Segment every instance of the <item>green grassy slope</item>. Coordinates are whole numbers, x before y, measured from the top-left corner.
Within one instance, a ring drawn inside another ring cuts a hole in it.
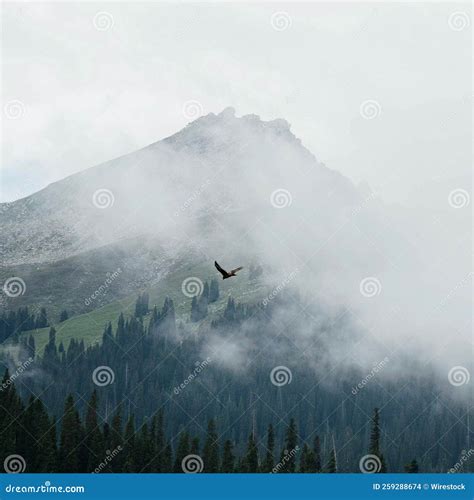
[[[202,282],[209,281],[216,276],[219,280],[220,296],[218,301],[209,305],[208,316],[204,321],[210,321],[225,309],[229,294],[238,301],[244,303],[254,303],[264,298],[266,289],[259,279],[249,279],[248,270],[243,270],[237,277],[222,281],[213,266],[207,263],[199,265],[185,265],[166,276],[160,282],[142,290],[148,292],[150,297],[150,310],[155,305],[161,308],[166,297],[170,297],[174,302],[177,319],[187,323],[189,322],[192,298],[185,296],[182,291],[182,284],[185,279],[191,277],[198,277]],[[72,317],[64,322],[53,325],[57,332],[56,337],[58,345],[61,341],[66,348],[72,338],[83,339],[87,346],[101,341],[105,325],[110,321],[115,327],[121,311],[127,316],[133,315],[137,294],[135,293],[87,313]],[[49,327],[21,333],[24,335],[34,334],[37,352],[41,354],[48,340]],[[199,327],[199,323],[188,323],[191,330]]]

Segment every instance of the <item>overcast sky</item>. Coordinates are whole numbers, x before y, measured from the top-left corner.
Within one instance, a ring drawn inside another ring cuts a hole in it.
[[[471,151],[472,61],[471,38],[472,19],[470,3],[393,4],[377,3],[296,3],[201,4],[85,2],[81,3],[3,3],[2,78],[2,168],[0,201],[10,201],[26,196],[63,177],[134,150],[174,133],[190,121],[182,109],[188,101],[198,101],[204,113],[217,112],[228,106],[236,107],[237,115],[256,113],[264,119],[285,118],[291,123],[293,131],[321,161],[357,182],[365,180],[389,201],[410,202],[429,191],[431,183],[455,178],[461,188],[470,189]]]

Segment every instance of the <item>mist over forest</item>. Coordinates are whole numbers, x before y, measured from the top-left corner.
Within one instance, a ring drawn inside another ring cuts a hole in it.
[[[282,119],[265,122],[255,115],[238,116],[229,108],[197,119],[176,134],[136,152],[71,176],[29,197],[1,206],[4,264],[0,271],[3,282],[1,329],[3,365],[15,374],[9,401],[21,400],[8,412],[40,412],[31,398],[40,397],[46,423],[52,417],[64,422],[53,425],[61,439],[51,448],[51,470],[93,470],[94,458],[89,449],[64,466],[59,457],[70,452],[65,438],[90,432],[79,425],[82,414],[100,440],[97,455],[112,445],[108,427],[115,418],[115,442],[139,435],[145,447],[148,432],[156,433],[159,420],[161,438],[151,438],[161,466],[126,459],[116,471],[167,471],[189,454],[193,434],[195,456],[202,442],[226,445],[234,450],[231,470],[259,472],[267,449],[267,469],[278,461],[276,448],[268,456],[268,431],[284,451],[288,439],[306,450],[300,458],[292,457],[288,471],[356,471],[369,450],[378,458],[378,471],[413,469],[434,472],[448,470],[470,446],[468,369],[472,361],[466,340],[470,291],[469,248],[451,242],[469,232],[469,213],[455,209],[449,199],[433,225],[426,226],[424,212],[388,204],[367,186],[359,186],[320,162],[291,131],[290,124]],[[214,260],[229,268],[244,266],[234,278],[222,281]],[[426,427],[428,421],[436,421],[447,428],[441,440],[436,438],[439,427]],[[3,453],[9,456],[15,441],[14,428]],[[78,412],[76,422],[66,425],[71,413]],[[127,457],[138,453],[130,443]],[[420,402],[427,404],[419,415]]]
[[[144,472],[297,473],[473,472],[472,418],[472,41],[470,9],[452,4],[303,2],[274,5],[256,1],[243,3],[53,3],[18,2],[2,5],[2,144],[0,186],[0,462],[6,472]]]

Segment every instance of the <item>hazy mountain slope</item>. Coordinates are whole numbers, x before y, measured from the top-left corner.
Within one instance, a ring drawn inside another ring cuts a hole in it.
[[[265,122],[253,114],[237,118],[230,108],[219,114],[201,117],[174,135],[138,151],[68,177],[27,198],[0,207],[0,219],[2,267],[0,277],[17,276],[25,280],[27,292],[8,306],[51,304],[56,313],[65,305],[80,314],[82,305],[104,280],[104,274],[122,268],[123,285],[90,304],[91,309],[153,285],[165,273],[175,274],[174,265],[211,265],[215,258],[226,266],[264,264],[263,284],[271,290],[292,276],[291,286],[328,311],[350,308],[364,324],[367,332],[374,332],[384,349],[414,341],[413,351],[424,352],[435,342],[441,345],[454,325],[463,334],[466,321],[466,288],[458,285],[466,281],[469,246],[451,239],[446,245],[436,246],[442,227],[416,233],[412,214],[387,208],[374,192],[357,188],[342,175],[325,167],[303,146],[284,119]],[[466,348],[453,342],[444,358],[459,363]],[[449,222],[462,211],[449,207],[442,224]],[[444,267],[447,258],[454,264],[463,261],[456,274]],[[179,294],[181,284],[175,276],[175,286],[166,292]],[[453,290],[460,290],[463,296],[447,302]],[[367,292],[362,285],[368,282],[376,286]]]
[[[81,172],[53,184],[39,192],[26,198],[0,206],[0,230],[2,237],[0,248],[3,265],[53,261],[110,243],[131,235],[146,232],[169,237],[171,231],[182,235],[183,219],[206,213],[221,214],[224,210],[256,208],[267,206],[271,192],[283,186],[300,199],[313,199],[317,204],[331,192],[334,205],[353,205],[358,199],[357,191],[347,179],[321,165],[290,131],[289,126],[283,119],[265,123],[253,115],[236,118],[230,109],[218,115],[211,114],[197,120],[173,136],[133,153]],[[300,176],[305,176],[304,186],[293,193],[292,186]]]

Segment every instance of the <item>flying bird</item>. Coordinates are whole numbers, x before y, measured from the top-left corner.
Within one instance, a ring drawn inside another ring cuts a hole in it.
[[[214,263],[216,268],[222,275],[222,279],[226,279],[237,275],[235,274],[242,269],[243,269],[243,267],[239,267],[235,269],[234,269],[229,272],[225,270],[215,261]]]

